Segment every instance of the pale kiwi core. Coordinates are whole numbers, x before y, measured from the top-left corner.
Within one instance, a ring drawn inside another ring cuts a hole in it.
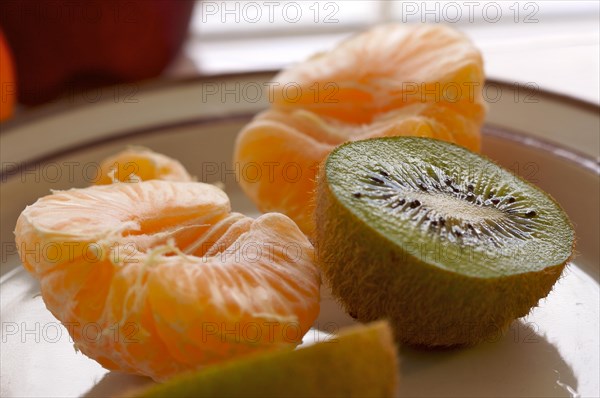
[[[415,192],[413,196],[425,206],[429,206],[436,209],[439,214],[446,219],[455,218],[460,219],[465,222],[476,223],[481,223],[487,220],[494,220],[498,221],[504,217],[504,213],[496,208],[477,206],[466,202],[453,196],[445,195],[431,195],[431,194]]]

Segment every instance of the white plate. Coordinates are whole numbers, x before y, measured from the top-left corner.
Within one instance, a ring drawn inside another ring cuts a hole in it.
[[[219,170],[230,169],[232,146],[236,133],[251,116],[266,105],[266,94],[252,95],[207,95],[207,90],[242,89],[250,84],[265,88],[270,74],[254,74],[192,81],[145,89],[135,95],[136,102],[105,100],[93,105],[55,106],[44,109],[26,120],[3,125],[1,134],[2,178],[0,197],[2,264],[0,269],[2,342],[0,395],[4,397],[41,396],[103,396],[116,394],[128,386],[149,383],[145,378],[110,372],[74,350],[66,330],[45,308],[36,281],[21,268],[15,252],[12,232],[17,217],[24,207],[54,189],[87,185],[100,159],[130,144],[143,145],[180,159],[189,170],[204,181],[224,181],[235,210],[253,214],[257,210],[242,194],[232,174],[211,174],[209,164],[217,165]],[[438,351],[423,351],[401,346],[401,396],[599,396],[599,258],[599,235],[598,108],[551,94],[516,92],[509,84],[491,83],[503,93],[496,102],[490,103],[490,114],[484,137],[484,153],[545,189],[562,204],[576,226],[578,238],[578,255],[548,297],[526,317],[514,322],[508,334],[470,349]],[[324,291],[322,311],[314,327],[330,332],[353,322]],[[311,330],[305,339],[310,340],[319,334]]]

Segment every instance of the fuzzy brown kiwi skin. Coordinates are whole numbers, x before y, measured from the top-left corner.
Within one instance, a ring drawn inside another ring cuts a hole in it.
[[[314,237],[318,250],[317,263],[321,269],[335,297],[339,299],[347,312],[353,314],[361,323],[381,319],[388,319],[394,328],[396,337],[399,342],[417,346],[442,347],[473,345],[482,341],[496,339],[504,333],[514,319],[527,315],[540,299],[547,296],[569,261],[539,271],[494,278],[476,278],[445,271],[405,252],[389,240],[380,235],[344,207],[336,198],[327,182],[325,160],[319,169],[316,200],[316,228]]]

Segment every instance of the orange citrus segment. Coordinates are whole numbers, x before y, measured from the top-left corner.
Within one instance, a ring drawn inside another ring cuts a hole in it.
[[[77,348],[107,368],[151,376],[156,379],[165,379],[177,373],[258,351],[297,345],[318,314],[320,275],[313,263],[313,248],[295,224],[283,214],[267,214],[255,219],[231,212],[229,200],[222,190],[209,184],[153,180],[135,183],[122,183],[56,192],[27,207],[19,217],[15,231],[17,244],[24,266],[40,280],[42,295],[49,310],[69,328]]]
[[[305,108],[321,115],[334,117],[350,123],[370,123],[376,115],[416,102],[429,102],[442,103],[467,116],[482,121],[486,109],[481,92],[484,81],[483,64],[480,53],[462,33],[443,25],[424,25],[416,26],[391,24],[380,26],[348,39],[329,52],[319,54],[304,62],[283,71],[275,78],[274,105],[278,108]]]
[[[101,185],[110,184],[117,181],[125,182],[140,181],[145,181],[155,179],[171,181],[192,181],[193,179],[179,161],[142,147],[131,147],[119,153],[104,160],[100,166],[101,176],[96,183]]]
[[[436,138],[456,143],[476,151],[480,149],[480,129],[486,109],[481,93],[484,78],[482,60],[479,52],[463,34],[444,26],[428,26],[384,25],[348,39],[332,50],[315,56],[280,73],[275,79],[274,103],[272,108],[258,115],[238,134],[233,159],[242,167],[251,164],[260,169],[260,178],[243,175],[239,184],[261,211],[279,211],[289,216],[310,236],[314,229],[313,208],[316,172],[319,164],[333,148],[347,141],[386,136],[419,136]]]
[[[276,211],[284,213],[293,219],[304,232],[311,224],[311,213],[306,210],[307,203],[305,199],[308,192],[314,191],[314,178],[319,163],[331,149],[331,145],[321,143],[290,125],[263,119],[249,125],[238,137],[236,146],[235,159],[242,164],[253,164],[261,170],[258,174],[261,178],[254,180],[252,176],[241,175],[240,183],[247,195],[256,203],[261,211]],[[310,148],[311,152],[301,153],[300,148]],[[264,152],[267,148],[272,148],[268,154]]]

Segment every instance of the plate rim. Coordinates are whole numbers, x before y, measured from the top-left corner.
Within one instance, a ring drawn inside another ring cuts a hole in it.
[[[65,156],[92,148],[97,145],[112,143],[132,137],[148,135],[159,134],[165,129],[225,122],[234,122],[246,120],[253,117],[256,113],[242,112],[232,112],[231,114],[218,116],[204,116],[192,118],[183,118],[177,121],[164,123],[148,127],[131,128],[117,135],[107,135],[86,143],[71,146],[40,157],[40,162],[48,161],[61,156]],[[531,147],[535,150],[545,151],[552,156],[559,156],[565,161],[569,161],[590,171],[600,174],[597,162],[587,155],[580,156],[575,150],[530,135],[523,131],[487,122],[482,129],[484,136],[501,137]],[[584,159],[595,164],[595,168],[591,169],[579,163],[577,159]],[[560,156],[561,152],[557,152],[554,150],[563,150],[576,156],[574,157]],[[0,286],[4,279],[0,278]],[[95,104],[84,104],[86,106]],[[39,162],[29,162],[35,164]],[[7,182],[13,180],[9,178]]]
[[[216,80],[236,79],[270,75],[274,76],[281,70],[261,70],[239,73],[226,73],[210,75],[199,75],[176,78],[169,78],[162,80],[151,79],[134,82],[111,85],[102,88],[107,89],[134,85],[139,87],[139,92],[145,94],[164,89],[172,89],[192,83],[201,83]],[[10,132],[13,128],[20,127],[24,124],[65,112],[69,112],[82,107],[93,106],[99,104],[111,102],[110,98],[103,98],[93,103],[85,102],[68,104],[52,102],[29,108],[21,115],[0,123],[0,135]],[[537,87],[536,92],[550,99],[567,104],[586,111],[600,113],[600,103],[595,103],[586,99],[576,97],[543,88]],[[503,89],[511,89],[516,84],[505,79],[493,78],[486,78],[485,85],[496,85]],[[61,101],[60,97],[53,101]]]
[[[123,139],[157,133],[166,129],[172,129],[190,126],[198,126],[216,123],[251,120],[257,113],[243,112],[217,116],[201,116],[174,122],[168,122],[148,127],[133,128],[116,135],[110,135],[61,149],[30,160],[21,162],[15,167],[8,171],[0,170],[0,187],[20,175],[21,171],[49,162],[57,158],[65,156],[100,145],[118,141]],[[539,138],[525,132],[492,123],[486,123],[481,128],[482,136],[500,137],[542,151],[547,152],[596,175],[600,177],[600,163],[586,154],[551,141]]]

